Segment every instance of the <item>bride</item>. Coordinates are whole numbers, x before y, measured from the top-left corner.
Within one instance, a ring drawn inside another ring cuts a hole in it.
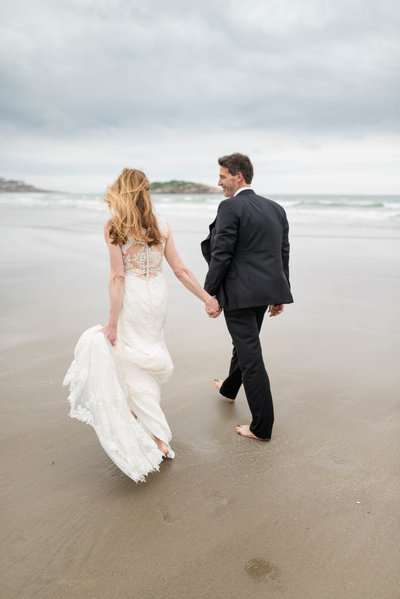
[[[205,291],[192,273],[183,263],[175,247],[171,231],[166,221],[155,216],[150,197],[148,180],[143,172],[133,169],[124,169],[119,177],[108,189],[105,199],[112,217],[105,225],[104,232],[110,258],[110,311],[108,323],[104,328],[100,325],[91,327],[82,334],[75,348],[74,359],[66,374],[63,384],[69,387],[70,416],[92,425],[104,450],[119,468],[136,482],[145,480],[147,474],[158,469],[163,457],[174,458],[174,453],[170,446],[171,432],[160,404],[160,383],[167,380],[174,368],[164,340],[164,328],[167,306],[167,291],[162,269],[164,256],[175,274],[185,287],[205,303],[206,312],[213,318],[220,314],[218,302]]]

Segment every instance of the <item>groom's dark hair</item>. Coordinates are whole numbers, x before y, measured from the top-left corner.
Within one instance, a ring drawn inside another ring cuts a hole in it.
[[[240,153],[233,153],[233,154],[224,156],[219,158],[218,161],[219,165],[228,169],[228,170],[231,175],[235,175],[239,172],[241,172],[246,183],[250,184],[253,178],[254,171],[253,166],[248,156],[244,155]]]

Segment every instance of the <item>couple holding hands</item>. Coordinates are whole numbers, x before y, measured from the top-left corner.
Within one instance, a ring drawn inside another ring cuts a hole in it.
[[[209,228],[209,235],[200,245],[209,268],[203,288],[181,259],[175,247],[172,233],[167,222],[154,214],[146,174],[134,169],[124,169],[118,179],[107,189],[106,199],[112,218],[106,223],[104,233],[110,256],[110,314],[107,326],[96,325],[82,334],[75,349],[74,358],[63,383],[70,386],[70,415],[93,426],[104,449],[117,466],[135,481],[144,481],[147,474],[158,469],[163,457],[174,458],[174,453],[170,446],[171,432],[160,406],[160,386],[171,374],[173,367],[164,339],[164,327],[167,309],[167,291],[162,269],[164,256],[174,273],[186,288],[204,302],[208,315],[214,319],[223,312],[234,346],[228,375],[224,380],[214,379],[218,392],[228,401],[233,403],[242,383],[252,416],[252,423],[236,426],[236,433],[257,440],[270,441],[274,419],[273,405],[268,376],[264,365],[259,335],[265,313],[274,316],[281,314],[285,304],[293,301],[290,289],[288,223],[284,209],[276,203],[256,194],[252,188],[253,168],[249,157],[236,153],[219,158],[219,183],[226,198],[219,205],[216,218]]]

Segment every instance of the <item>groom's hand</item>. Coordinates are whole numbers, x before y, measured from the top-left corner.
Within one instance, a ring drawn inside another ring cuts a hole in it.
[[[205,309],[210,318],[215,318],[219,316],[221,312],[221,308],[216,298],[211,298],[206,302],[205,307]]]
[[[282,313],[284,309],[284,304],[281,304],[277,305],[270,305],[268,309],[269,315],[270,317],[275,316],[276,316]]]

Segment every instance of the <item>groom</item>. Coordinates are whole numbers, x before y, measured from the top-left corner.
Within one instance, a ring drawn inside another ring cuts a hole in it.
[[[276,316],[283,312],[283,304],[293,302],[289,280],[289,256],[288,223],[284,209],[274,202],[256,194],[250,185],[253,177],[253,167],[249,158],[239,152],[219,158],[220,171],[218,185],[222,187],[226,199],[220,203],[215,221],[209,226],[210,234],[201,244],[202,252],[209,265],[204,287],[209,294],[216,296],[220,305],[220,310],[216,312],[208,311],[209,316],[216,317],[223,308],[226,322],[233,344],[233,353],[228,377],[224,380],[214,380],[215,384],[221,394],[229,401],[234,402],[242,382],[252,416],[252,424],[236,426],[236,432],[244,436],[265,441],[270,440],[274,419],[273,405],[268,376],[264,365],[259,334],[267,307],[270,316]]]

